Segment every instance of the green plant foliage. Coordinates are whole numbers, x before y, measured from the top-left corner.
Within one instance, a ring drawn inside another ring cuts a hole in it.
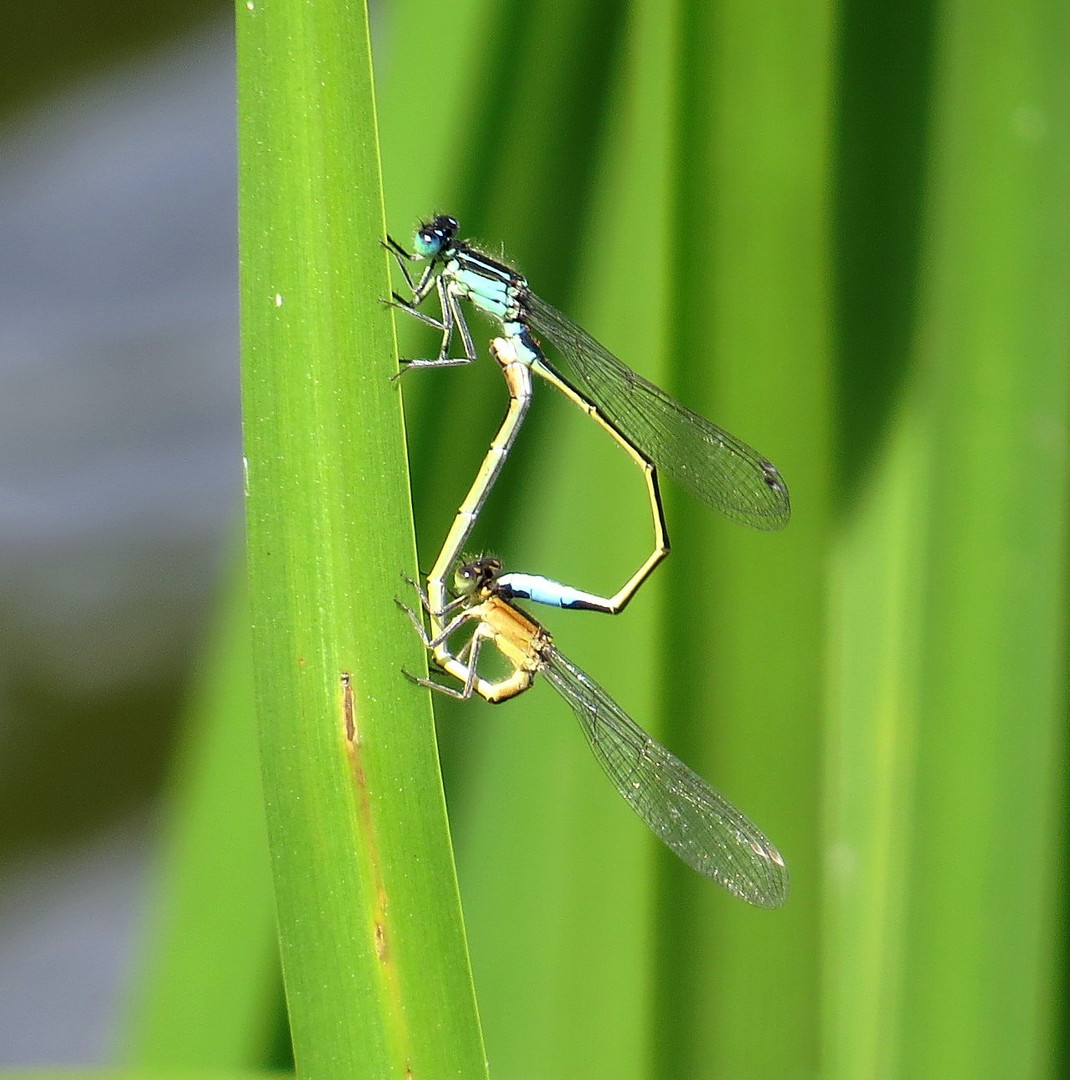
[[[1058,805],[1066,784],[1060,760],[1065,660],[1068,321],[1064,301],[1070,259],[1063,201],[1068,168],[1066,115],[1070,82],[1057,54],[1067,43],[1064,26],[1055,34],[1042,5],[1011,9],[985,5],[939,11],[933,69],[930,151],[925,163],[918,299],[909,363],[863,493],[834,553],[829,844],[836,857],[830,881],[830,1048],[840,1076],[1052,1076],[1056,1000],[1053,958],[1062,944],[1056,887],[1064,859]]]
[[[401,678],[400,668],[421,669],[421,646],[393,601],[415,563],[393,333],[378,299],[388,291],[377,143],[367,28],[360,3],[307,5],[251,0],[238,8],[244,422],[247,463],[247,524],[255,680],[267,822],[285,987],[295,1061],[299,1073],[373,1077],[477,1076],[485,1067],[466,954],[427,694]]]
[[[129,994],[126,1060],[141,1067],[237,1069],[263,1065],[270,1048],[277,1004],[278,962],[258,756],[250,752],[257,744],[253,696],[247,589],[242,579],[209,643],[208,658],[198,672],[202,676],[185,725],[185,741],[175,762],[166,801],[171,813],[142,932],[144,960]]]
[[[447,796],[490,1073],[496,1077],[1038,1078],[1057,1074],[1062,978],[1063,768],[1070,248],[1064,200],[1070,168],[1070,31],[1055,4],[763,6],[407,0],[382,11],[376,54],[389,230],[401,240],[429,212],[456,213],[466,234],[523,268],[533,286],[642,372],[772,457],[792,488],[794,520],[781,535],[751,534],[667,489],[673,555],[622,616],[542,613],[560,648],[768,831],[790,862],[794,894],[781,912],[752,911],[687,871],[649,837],[597,771],[566,707],[544,685],[503,708],[435,700]],[[333,1076],[479,1076],[484,1069],[425,699],[397,674],[421,667],[419,644],[392,599],[413,563],[390,315],[375,302],[388,290],[362,14],[349,6],[239,3],[251,569],[268,820],[298,1070]],[[649,551],[649,521],[635,468],[577,413],[539,384],[529,419],[472,539],[473,548],[586,588],[613,589]],[[403,378],[420,566],[428,569],[506,404],[492,363],[409,375]],[[233,976],[205,992],[240,994],[239,1024],[266,1025],[260,989]],[[402,356],[428,356],[438,336],[400,319]],[[210,1050],[218,1068],[257,1063],[254,1038]],[[346,671],[362,766],[345,755]],[[374,934],[384,911],[391,917],[389,959]],[[480,352],[494,330],[472,317]],[[160,962],[162,983],[191,978]]]

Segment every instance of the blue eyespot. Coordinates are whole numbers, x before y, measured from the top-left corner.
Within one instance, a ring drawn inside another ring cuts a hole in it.
[[[414,243],[415,254],[423,258],[429,258],[438,254],[443,246],[443,236],[434,230],[426,227],[421,229],[415,234]]]
[[[429,223],[422,225],[415,235],[414,242],[415,254],[422,258],[432,258],[440,253],[453,239],[459,227],[458,220],[445,214],[436,217]]]

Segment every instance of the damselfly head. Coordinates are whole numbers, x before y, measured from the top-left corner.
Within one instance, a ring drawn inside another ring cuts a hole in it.
[[[427,223],[422,224],[415,234],[414,241],[415,254],[421,258],[433,258],[449,245],[459,228],[459,222],[453,217],[446,215],[439,215]]]
[[[464,563],[457,568],[454,577],[454,593],[459,596],[470,596],[486,590],[492,591],[502,570],[502,560],[492,556],[485,556]]]

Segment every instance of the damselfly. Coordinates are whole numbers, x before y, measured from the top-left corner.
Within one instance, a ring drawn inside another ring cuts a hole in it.
[[[454,366],[478,359],[460,303],[463,298],[501,323],[516,360],[546,379],[610,433],[644,470],[654,522],[655,548],[641,568],[610,598],[587,593],[584,607],[614,613],[620,611],[670,548],[657,479],[658,469],[669,473],[694,494],[732,519],[759,529],[780,529],[791,516],[788,489],[775,466],[749,446],[693,411],[631,370],[581,328],[533,293],[520,273],[459,239],[457,219],[443,214],[417,229],[412,254],[389,236],[384,243],[394,255],[413,295],[407,299],[395,292],[392,302],[443,333],[438,357],[406,361],[409,368]],[[437,319],[419,309],[433,290],[438,294],[441,315]],[[544,339],[556,348],[560,370],[546,358],[539,343]],[[460,333],[464,356],[452,357],[450,352],[454,331]],[[415,282],[407,264],[427,259],[427,266]]]
[[[783,858],[762,832],[743,814],[657,741],[641,729],[595,681],[557,650],[548,631],[509,601],[500,560],[487,557],[462,564],[455,577],[456,598],[443,610],[432,611],[428,596],[417,587],[423,607],[442,628],[435,637],[427,634],[416,612],[402,603],[438,666],[460,684],[458,688],[410,675],[414,682],[464,700],[476,693],[491,703],[503,702],[529,689],[537,675],[542,675],[566,701],[578,719],[591,750],[617,790],[654,833],[689,866],[751,904],[769,908],[780,907],[788,897],[789,877]],[[513,670],[504,678],[493,682],[480,676],[478,666],[481,648],[491,642]],[[469,622],[476,625],[456,655],[451,650],[449,640]]]
[[[532,386],[530,366],[518,359],[513,340],[498,338],[491,341],[490,352],[502,370],[509,393],[509,406],[472,485],[460,507],[427,580],[432,636],[437,636],[442,628],[435,613],[444,609],[448,603],[446,576],[458,562],[483,506],[514,442],[530,403]],[[602,610],[604,598],[537,575],[511,574],[503,578],[501,584],[512,589],[511,595],[562,608]],[[658,557],[655,552],[633,577],[637,585],[647,575]],[[653,468],[646,470],[648,483],[654,484]],[[621,442],[627,451],[632,452],[628,444]]]

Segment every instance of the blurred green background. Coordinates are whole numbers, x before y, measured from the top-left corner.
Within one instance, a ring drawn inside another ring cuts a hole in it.
[[[644,833],[599,773],[563,704],[544,686],[503,708],[435,701],[446,790],[487,1055],[493,1077],[1035,1077],[1064,1075],[1065,677],[1070,131],[1070,26],[1054,3],[775,5],[559,3],[384,3],[372,12],[388,228],[400,239],[433,210],[458,215],[464,233],[523,268],[534,288],[642,372],[771,457],[790,484],[795,516],[785,533],[762,536],[717,519],[666,483],[673,555],[620,619],[565,613],[544,617],[561,649],[761,825],[789,861],[794,895],[779,913],[750,910],[688,872]],[[229,11],[207,3],[168,13],[86,3],[77,9],[15,8],[2,50],[9,296],[5,359],[12,489],[0,800],[0,1027],[13,1033],[7,1065],[104,1061],[227,1069],[286,1066],[287,1050],[256,769],[236,530],[240,489],[233,212]],[[613,590],[649,550],[649,520],[635,468],[568,405],[538,388],[530,418],[472,542],[513,567]],[[498,374],[487,364],[404,379],[420,566],[428,568],[505,406]],[[78,992],[97,1006],[35,1044],[28,1027]],[[400,323],[401,355],[428,355],[435,337]],[[82,295],[62,275],[68,260],[102,290]],[[132,176],[158,200],[117,205]],[[90,898],[116,917],[77,920]]]

